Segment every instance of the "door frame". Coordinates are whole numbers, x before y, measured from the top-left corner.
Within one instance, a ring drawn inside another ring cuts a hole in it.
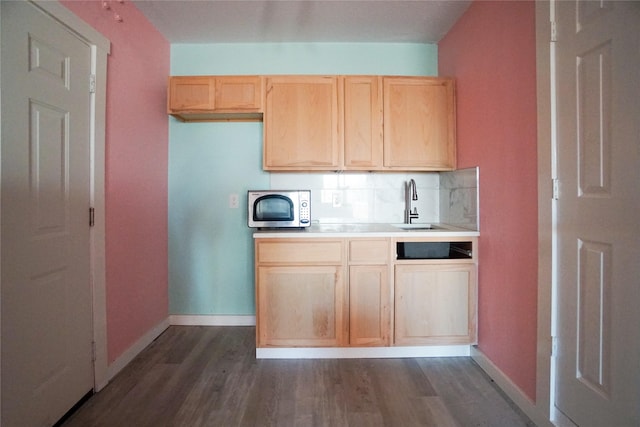
[[[61,24],[91,48],[91,69],[96,78],[95,93],[91,94],[90,127],[90,202],[96,211],[94,225],[90,230],[90,262],[92,303],[94,354],[94,390],[98,391],[108,384],[107,368],[108,364],[107,343],[105,242],[105,136],[106,122],[107,56],[110,52],[110,41],[68,9],[59,3],[45,0],[29,0],[35,7]],[[0,204],[0,221],[2,217],[2,208]],[[87,75],[87,91],[90,85]],[[2,120],[0,115],[0,138]],[[2,248],[0,242],[0,252],[8,248]]]
[[[545,417],[553,422],[552,377],[552,305],[555,286],[553,273],[554,236],[553,228],[554,224],[552,192],[553,180],[556,176],[555,167],[555,123],[552,119],[552,112],[555,107],[555,101],[552,96],[552,80],[551,71],[553,50],[551,40],[551,27],[553,0],[548,1],[536,1],[535,9],[536,21],[537,126],[538,164],[538,255],[537,338],[536,397],[536,407]]]
[[[557,266],[555,257],[557,253],[556,206],[554,199],[554,181],[557,177],[557,140],[556,111],[555,44],[552,40],[552,24],[555,20],[556,0],[537,1],[535,6],[536,22],[537,125],[538,139],[538,242],[537,349],[536,390],[536,407],[554,425],[562,427],[575,427],[574,423],[555,407],[555,397],[556,377],[554,352],[557,323]]]

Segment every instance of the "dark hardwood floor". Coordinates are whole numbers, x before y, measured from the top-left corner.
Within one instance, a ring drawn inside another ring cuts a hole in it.
[[[532,422],[511,403],[484,372],[469,358],[347,359],[303,360],[255,360],[255,329],[251,327],[186,327],[172,326],[137,357],[100,392],[93,396],[64,423],[64,427],[83,426],[357,426],[535,426]]]

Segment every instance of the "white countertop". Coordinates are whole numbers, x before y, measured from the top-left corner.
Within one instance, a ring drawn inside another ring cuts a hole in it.
[[[467,229],[445,224],[411,224],[412,229],[405,229],[399,228],[391,224],[381,223],[355,223],[353,224],[313,224],[309,227],[301,229],[280,229],[256,230],[253,235],[254,238],[304,238],[327,237],[335,238],[364,237],[472,237],[480,235],[479,231]],[[432,225],[433,228],[429,229],[424,228]]]

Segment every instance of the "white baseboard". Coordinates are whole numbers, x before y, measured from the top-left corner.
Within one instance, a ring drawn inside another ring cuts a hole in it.
[[[544,408],[540,408],[508,377],[485,355],[475,346],[471,348],[471,356],[476,363],[493,379],[498,386],[538,427],[554,427],[549,418],[548,410],[545,411]]]
[[[104,382],[103,382],[96,387],[96,392],[105,387],[111,380],[143,350],[150,344],[171,325],[198,326],[255,326],[255,316],[211,315],[171,315],[151,329],[124,352],[111,364],[107,368]]]
[[[108,382],[113,378],[143,350],[150,344],[170,326],[169,318],[167,318],[151,329],[139,339],[116,359],[115,361],[108,366],[106,381]]]
[[[457,357],[470,355],[470,346],[466,345],[449,345],[445,346],[375,347],[357,347],[287,348],[256,348],[256,359],[307,359],[362,358],[397,358],[420,357]]]
[[[251,315],[173,315],[169,315],[169,321],[170,325],[189,326],[256,326],[255,316]]]

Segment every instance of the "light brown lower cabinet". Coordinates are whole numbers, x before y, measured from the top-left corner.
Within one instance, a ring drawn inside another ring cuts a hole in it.
[[[255,239],[256,267],[256,330],[258,347],[332,347],[345,345],[347,340],[345,302],[347,298],[344,277],[344,239]]]
[[[463,263],[461,264],[414,264],[408,265],[400,264],[395,266],[395,322],[394,345],[464,344],[473,344],[476,340],[476,268],[474,264]]]
[[[367,347],[384,346],[473,344],[476,340],[476,302],[477,288],[475,259],[416,262],[397,260],[392,256],[395,240],[388,238],[357,238],[345,239],[323,238],[256,238],[255,242],[256,258],[256,347],[339,347],[354,346]]]
[[[273,267],[258,267],[258,279],[260,286],[258,295],[259,329],[258,346],[313,347],[328,347],[341,346],[343,342],[343,326],[344,284],[341,266],[275,266]]]
[[[354,346],[388,346],[390,342],[390,300],[391,302],[389,279],[389,239],[351,239],[348,243],[349,279],[348,283],[349,293],[349,345]]]

